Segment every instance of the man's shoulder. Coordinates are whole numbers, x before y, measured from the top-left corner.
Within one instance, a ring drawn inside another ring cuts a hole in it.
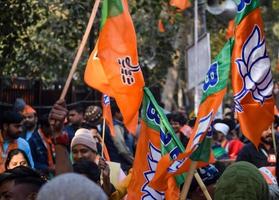
[[[23,149],[28,148],[29,148],[29,146],[28,142],[24,139],[19,137],[17,140],[18,145],[20,149],[23,148]]]

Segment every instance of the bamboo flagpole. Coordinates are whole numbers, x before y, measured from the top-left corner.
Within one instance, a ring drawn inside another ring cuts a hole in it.
[[[88,37],[93,25],[94,20],[96,16],[97,11],[100,3],[100,0],[96,0],[93,7],[89,20],[88,24],[87,25],[86,30],[83,36],[82,40],[75,58],[73,63],[71,67],[71,69],[66,82],[64,86],[63,90],[61,94],[60,99],[65,99],[65,97],[67,93],[75,71],[76,71],[77,66],[81,56],[84,48],[86,44]]]
[[[194,174],[194,176],[197,181],[197,182],[199,185],[202,191],[206,198],[206,200],[212,200],[212,199],[206,187],[198,173],[195,171]]]
[[[191,184],[195,170],[196,170],[197,162],[198,161],[192,161],[190,165],[190,168],[188,172],[187,171],[187,175],[182,189],[180,196],[180,200],[185,200],[186,198]]]
[[[102,147],[101,156],[104,157],[104,154],[103,156],[104,152],[104,147],[105,133],[105,118],[103,118],[102,134]]]

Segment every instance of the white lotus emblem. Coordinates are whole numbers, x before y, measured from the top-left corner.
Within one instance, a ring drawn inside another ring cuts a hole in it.
[[[272,92],[273,84],[269,58],[266,51],[265,39],[264,37],[261,41],[260,28],[256,25],[250,35],[247,39],[242,48],[242,57],[235,60],[238,67],[238,69],[243,81],[243,87],[241,91],[234,96],[235,105],[238,112],[242,112],[243,110],[242,105],[241,107],[240,102],[250,91],[253,98],[256,102],[263,104],[265,100],[272,96]]]

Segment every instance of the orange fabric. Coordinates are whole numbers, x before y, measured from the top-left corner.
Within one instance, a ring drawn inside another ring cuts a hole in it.
[[[170,0],[170,5],[178,8],[182,10],[184,10],[189,7],[191,6],[191,4],[189,0]]]
[[[161,148],[160,137],[160,133],[148,127],[146,123],[143,120],[141,123],[141,130],[138,142],[137,147],[135,159],[133,165],[133,170],[131,180],[128,189],[128,200],[138,200],[144,197],[147,199],[160,199],[166,196],[166,200],[173,200],[178,199],[179,195],[179,189],[176,185],[176,183],[173,178],[171,178],[163,183],[168,186],[165,194],[162,192],[160,193],[148,186],[148,184],[152,178],[156,170],[158,170],[157,162],[160,160],[161,156],[160,150]]]
[[[243,112],[237,112],[239,122],[240,122],[241,129],[246,138],[247,138],[257,147],[260,142],[260,138],[263,131],[269,127],[273,121],[273,117],[274,113],[273,111],[274,107],[274,99],[272,98],[266,99],[263,104],[256,102],[252,97],[251,92],[249,92],[240,102],[243,108]],[[239,93],[243,88],[244,84],[241,76],[240,76],[238,67],[236,61],[237,58],[242,58],[242,47],[256,25],[260,26],[260,31],[263,31],[263,23],[260,12],[260,8],[257,8],[244,18],[239,25],[235,28],[235,38],[234,47],[232,53],[232,83],[234,94]],[[263,36],[263,32],[261,32],[261,36]]]
[[[19,148],[18,147],[18,145],[16,140],[12,141],[14,142],[9,143],[8,147],[6,151],[4,151],[4,140],[2,136],[2,134],[0,131],[0,173],[3,173],[5,170],[5,162],[8,154],[11,150]]]
[[[25,105],[22,115],[23,113],[23,115],[35,113],[37,112],[29,105]]]
[[[110,97],[104,94],[102,96],[102,100],[103,116],[103,120],[104,118],[106,122],[109,127],[110,131],[110,134],[113,136],[115,136],[115,133],[113,124],[113,120],[111,111],[110,102]]]
[[[43,142],[43,143],[47,150],[48,160],[48,166],[50,169],[54,169],[55,165],[54,164],[53,155],[55,151],[55,147],[50,137],[46,137],[41,128],[39,128],[38,131],[39,134]]]
[[[166,31],[163,23],[161,19],[159,19],[158,22],[158,28],[159,32],[165,32]]]
[[[103,151],[104,157],[106,161],[110,161],[110,157],[106,146],[104,143],[103,149],[104,147]]]
[[[201,134],[200,137],[197,137],[198,133],[206,133],[212,120],[214,119],[215,114],[216,114],[226,92],[226,88],[222,90],[207,97],[205,101],[200,105],[196,121],[188,143],[185,152],[179,154],[176,160],[171,160],[168,154],[162,157],[158,164],[157,171],[150,184],[150,186],[155,188],[159,190],[165,190],[166,186],[165,182],[168,178],[177,174],[181,174],[188,171],[191,163],[190,157],[195,150],[196,150],[195,146],[205,139],[206,134]],[[209,161],[207,163],[199,161],[197,165],[197,168],[203,167],[215,161],[214,157],[211,151]],[[198,122],[205,118],[208,119],[204,121],[204,124]]]
[[[135,134],[138,121],[138,112],[143,96],[143,92],[144,80],[138,61],[136,36],[133,24],[128,10],[128,6],[126,0],[122,0],[122,4],[124,9],[122,14],[116,16],[107,18],[107,19],[99,35],[99,41],[97,44],[88,61],[85,73],[85,82],[90,86],[110,96],[115,98],[117,104],[123,116],[123,120],[126,127],[130,132]]]
[[[226,30],[226,39],[228,39],[232,37],[233,37],[234,31],[234,20],[230,20],[228,24],[228,26]]]

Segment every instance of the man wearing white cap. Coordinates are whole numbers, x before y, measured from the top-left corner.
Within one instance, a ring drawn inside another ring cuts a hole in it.
[[[214,124],[214,129],[215,129],[217,133],[216,134],[216,141],[224,148],[226,148],[226,146],[228,142],[226,138],[227,134],[228,134],[230,129],[228,125],[224,123],[219,122]]]
[[[97,159],[97,146],[96,141],[89,129],[81,128],[75,132],[75,136],[73,138],[71,142],[71,150],[73,157],[73,161],[75,162],[79,160],[89,160],[89,161],[97,163],[100,169],[102,170],[103,184],[102,186],[107,195],[110,195],[114,190],[110,182],[110,170],[108,165],[103,158],[99,157],[98,162]]]

